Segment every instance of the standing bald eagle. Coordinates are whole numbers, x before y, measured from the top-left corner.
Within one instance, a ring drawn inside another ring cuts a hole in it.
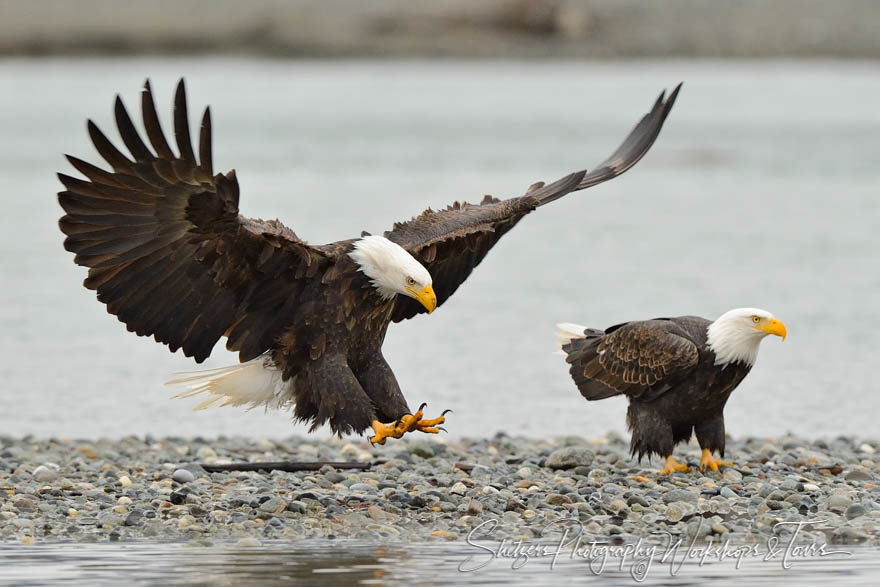
[[[666,462],[661,474],[687,470],[686,466],[675,461],[672,455],[675,444],[688,440],[694,432],[702,450],[700,468],[717,470],[719,465],[732,463],[715,460],[711,453],[717,451],[724,457],[725,439],[723,409],[728,398],[754,365],[760,343],[769,333],[786,338],[786,326],[766,311],[753,308],[741,308],[729,311],[713,322],[700,317],[688,316],[629,322],[613,326],[603,331],[567,323],[558,325],[560,338],[572,378],[583,396],[591,401],[622,394],[628,397],[627,425],[631,432],[631,454],[666,456]]]
[[[87,129],[97,150],[112,168],[110,172],[68,155],[68,160],[87,180],[58,174],[66,189],[57,196],[66,214],[60,221],[66,249],[76,254],[75,262],[90,269],[84,283],[128,328],[203,362],[221,336],[227,337],[227,349],[238,352],[242,365],[188,374],[170,383],[186,387],[182,396],[204,393],[210,397],[200,407],[219,404],[294,408],[295,419],[312,422],[312,429],[327,422],[336,434],[374,430],[373,443],[416,430],[435,434],[445,418],[422,419],[422,409],[411,413],[381,349],[388,325],[433,310],[451,296],[499,239],[528,213],[565,195],[610,180],[632,167],[650,149],[675,101],[679,87],[665,101],[663,93],[611,157],[591,172],[579,171],[550,184],[536,183],[522,196],[501,201],[488,195],[477,205],[456,202],[445,210],[429,210],[383,234],[311,246],[278,221],[250,220],[239,214],[239,185],[234,171],[216,175],[212,167],[210,110],[203,113],[197,159],[190,136],[184,84],[180,81],[174,101],[174,135],[179,153],[174,154],[159,124],[149,81],[142,92],[143,124],[152,149],[142,140],[118,96],[115,105],[115,120],[129,155],[118,150],[90,120]]]

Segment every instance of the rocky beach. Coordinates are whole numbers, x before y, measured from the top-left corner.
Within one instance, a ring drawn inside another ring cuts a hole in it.
[[[318,440],[306,437],[271,440],[131,437],[97,441],[0,437],[0,544],[136,541],[227,543],[254,547],[272,540],[351,539],[381,542],[550,539],[574,525],[590,540],[620,544],[658,536],[722,540],[735,544],[765,543],[771,536],[813,544],[880,544],[880,441],[847,437],[814,441],[795,437],[729,439],[725,457],[736,465],[701,474],[696,468],[699,451],[695,445],[679,447],[675,456],[691,465],[690,472],[657,477],[658,463],[629,459],[627,440],[612,433],[596,438],[569,437],[538,439],[500,435],[487,439],[412,438],[373,447],[359,439]],[[201,465],[279,461],[324,461],[361,463],[366,469],[339,469],[326,465],[315,471],[208,471]]]

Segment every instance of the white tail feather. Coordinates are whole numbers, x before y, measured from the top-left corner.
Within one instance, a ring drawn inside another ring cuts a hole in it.
[[[260,406],[275,409],[279,409],[293,403],[292,380],[283,381],[281,372],[268,357],[262,356],[242,364],[219,368],[191,372],[175,373],[176,378],[166,382],[166,385],[186,389],[173,397],[177,399],[187,398],[204,393],[210,397],[195,406],[194,411],[216,406],[238,406],[247,405],[249,409]]]
[[[567,345],[574,339],[585,338],[586,327],[572,323],[560,323],[556,325],[558,329],[555,333],[559,345],[556,354],[560,354],[565,355],[565,352],[561,350],[563,346]]]

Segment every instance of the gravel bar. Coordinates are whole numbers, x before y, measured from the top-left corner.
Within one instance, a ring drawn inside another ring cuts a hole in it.
[[[278,440],[125,437],[119,440],[15,439],[0,436],[0,543],[131,541],[235,541],[244,546],[257,546],[264,541],[321,538],[372,540],[379,542],[480,539],[534,540],[561,532],[564,525],[576,523],[587,538],[620,543],[661,534],[697,539],[720,538],[743,544],[763,542],[775,535],[815,543],[880,545],[880,440],[845,437],[817,441],[794,437],[729,439],[726,457],[736,465],[704,474],[694,469],[700,452],[694,444],[677,448],[676,457],[691,464],[691,471],[658,478],[659,461],[639,463],[628,456],[628,441],[616,433],[595,439],[569,437],[538,439],[498,435],[488,439],[409,438],[375,448],[359,440],[298,437]],[[206,471],[200,464],[272,461],[346,461],[372,464],[367,470],[339,470],[327,465],[316,471]]]

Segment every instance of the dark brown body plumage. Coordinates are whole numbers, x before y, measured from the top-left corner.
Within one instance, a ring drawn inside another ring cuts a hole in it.
[[[60,221],[66,249],[76,254],[75,262],[90,268],[84,286],[97,291],[98,299],[134,333],[151,337],[202,362],[221,336],[244,362],[269,353],[286,380],[295,379],[295,416],[316,426],[328,422],[337,434],[368,429],[372,420],[392,421],[410,411],[393,374],[380,350],[389,323],[406,319],[425,311],[415,300],[402,296],[384,301],[349,256],[355,239],[317,246],[306,243],[280,222],[249,219],[239,215],[239,188],[235,172],[215,175],[212,164],[210,111],[206,110],[201,124],[197,158],[190,135],[184,86],[181,80],[174,98],[174,134],[178,155],[173,152],[160,127],[149,82],[142,93],[143,123],[150,146],[140,137],[119,98],[115,106],[116,122],[129,155],[118,150],[90,120],[87,128],[97,150],[112,168],[109,172],[73,157],[67,159],[87,180],[58,174],[66,189],[57,196],[66,214]],[[601,183],[626,171],[646,153],[655,140],[676,98],[678,87],[665,102],[663,94],[615,153],[592,172],[578,171],[549,185],[535,184],[524,196],[502,200],[488,196],[478,205],[456,203],[441,211],[428,210],[408,222],[398,223],[384,235],[418,259],[432,275],[439,307],[458,287],[504,234],[529,212],[568,193]]]
[[[563,349],[571,366],[570,373],[582,395],[588,400],[597,400],[621,394],[628,397],[627,425],[631,432],[631,453],[639,458],[655,454],[665,457],[672,454],[674,445],[688,440],[694,432],[701,447],[724,455],[725,441],[723,409],[730,395],[750,370],[751,366],[740,362],[719,366],[715,365],[715,354],[707,345],[707,329],[711,322],[701,317],[684,316],[631,322],[613,326],[605,330],[586,329],[584,338],[572,339]]]

